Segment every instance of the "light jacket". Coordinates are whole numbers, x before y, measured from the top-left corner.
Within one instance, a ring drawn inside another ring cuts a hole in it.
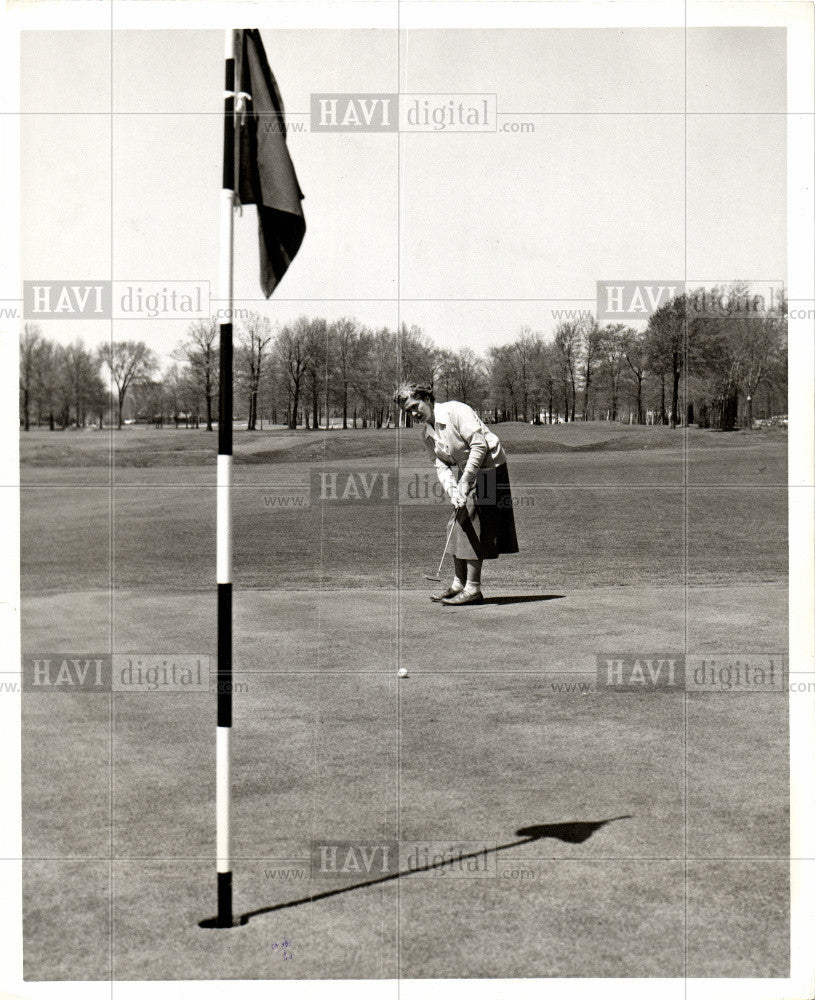
[[[469,405],[453,400],[434,405],[434,427],[425,426],[424,444],[435,464],[439,481],[448,493],[457,488],[465,493],[471,487],[480,468],[488,469],[506,463],[506,456],[498,438],[483,422]],[[458,477],[454,471],[457,467],[460,473]]]

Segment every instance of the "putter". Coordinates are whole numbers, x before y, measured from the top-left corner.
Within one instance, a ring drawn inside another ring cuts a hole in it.
[[[436,575],[434,576],[426,575],[425,579],[429,581],[440,583],[441,579],[440,574],[452,534],[454,528],[460,511],[465,508],[461,507],[456,509],[455,515],[450,525],[445,545]]]

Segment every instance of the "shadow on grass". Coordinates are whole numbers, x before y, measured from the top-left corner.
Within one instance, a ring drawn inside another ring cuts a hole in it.
[[[558,594],[545,594],[541,595],[511,595],[491,597],[485,598],[482,606],[491,605],[506,605],[537,602],[542,601],[549,601],[559,599],[564,599],[566,595]]]
[[[528,826],[516,830],[515,835],[518,839],[504,844],[407,870],[317,893],[301,898],[260,908],[243,914],[235,918],[235,925],[245,925],[253,918],[281,910],[319,901],[341,894],[376,885],[422,872],[426,872],[466,860],[483,858],[486,854],[495,853],[543,839],[550,838],[573,844],[580,844],[589,839],[598,830],[609,823],[633,817],[629,814],[598,821],[575,821]],[[215,919],[211,918],[200,923],[201,927],[215,927]]]
[[[507,595],[491,597],[487,597],[481,602],[477,604],[449,605],[440,604],[445,608],[474,610],[480,608],[488,606],[498,606],[529,603],[564,599],[566,595],[558,594],[541,594],[539,595]]]

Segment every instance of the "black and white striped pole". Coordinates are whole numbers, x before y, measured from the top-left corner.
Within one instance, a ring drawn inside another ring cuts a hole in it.
[[[230,824],[232,706],[232,537],[231,494],[233,439],[233,226],[235,175],[235,31],[228,28],[225,34],[225,68],[223,178],[221,197],[219,297],[221,301],[219,393],[218,447],[216,493],[217,499],[216,537],[217,555],[217,715],[216,738],[216,819],[217,927],[233,927],[231,835]]]
[[[202,927],[236,927],[233,911],[230,812],[231,784],[232,684],[232,556],[231,492],[233,437],[233,234],[236,184],[244,204],[256,204],[259,214],[260,286],[268,299],[300,247],[306,229],[301,203],[303,197],[286,146],[285,131],[257,131],[258,114],[264,114],[273,122],[283,121],[282,103],[257,29],[226,30],[225,41],[223,176],[221,198],[219,298],[221,308],[217,478],[216,571],[217,589],[216,832],[217,916],[200,922]],[[248,133],[237,133],[237,114]],[[249,101],[261,104],[262,112],[250,110]],[[236,139],[240,139],[240,158],[237,154]]]

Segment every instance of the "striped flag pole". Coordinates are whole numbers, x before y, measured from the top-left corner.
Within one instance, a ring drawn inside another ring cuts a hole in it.
[[[201,927],[235,927],[233,910],[230,814],[231,779],[232,681],[232,549],[231,494],[233,439],[233,230],[236,193],[243,205],[255,204],[258,212],[260,275],[261,288],[267,299],[286,272],[302,242],[306,227],[301,203],[303,198],[287,147],[282,101],[258,29],[226,30],[225,39],[224,149],[221,203],[219,298],[224,322],[220,322],[219,424],[216,492],[217,500],[217,664],[216,785],[216,826],[217,916],[200,922]]]
[[[231,492],[233,442],[233,222],[235,178],[235,31],[228,28],[225,34],[225,67],[223,177],[221,197],[219,293],[224,320],[220,325],[219,420],[216,494],[217,498],[216,536],[217,540],[217,697],[216,756],[216,813],[217,927],[233,927],[231,838],[230,823],[232,699],[232,547]]]

